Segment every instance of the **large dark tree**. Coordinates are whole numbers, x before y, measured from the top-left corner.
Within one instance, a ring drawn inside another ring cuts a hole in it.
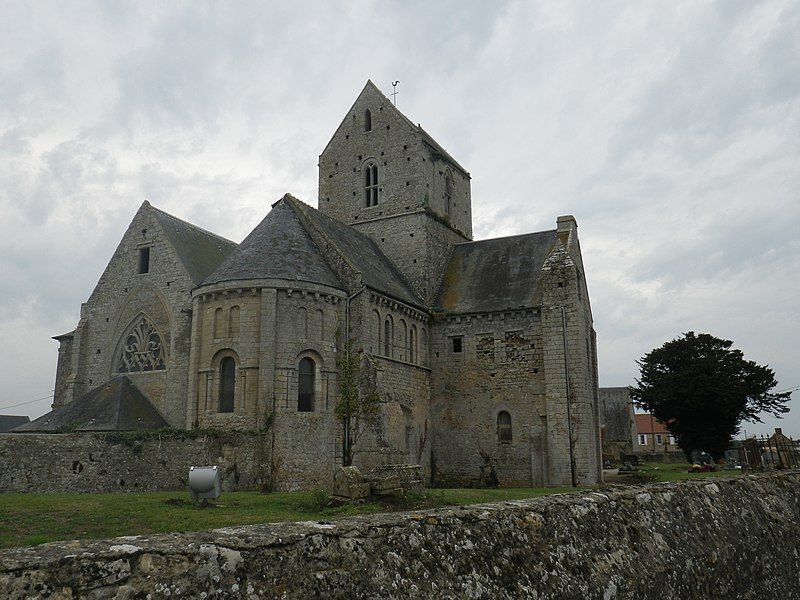
[[[688,332],[683,337],[669,341],[645,355],[638,363],[641,371],[636,387],[631,387],[631,395],[637,406],[648,411],[669,430],[688,459],[694,449],[709,452],[715,460],[721,458],[733,438],[739,432],[741,420],[761,422],[760,414],[767,413],[778,417],[789,410],[786,404],[790,393],[769,393],[777,384],[772,369],[744,359],[742,351],[732,348],[732,341],[720,339],[708,334]]]

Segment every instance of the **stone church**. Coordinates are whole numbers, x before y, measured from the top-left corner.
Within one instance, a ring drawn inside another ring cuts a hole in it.
[[[60,342],[53,411],[20,429],[28,431],[55,431],[68,420],[80,431],[172,427],[269,432],[272,440],[272,477],[278,482],[297,481],[307,486],[329,483],[335,467],[349,461],[363,468],[400,463],[421,463],[430,483],[441,485],[541,486],[596,483],[601,477],[595,336],[575,218],[560,216],[551,230],[473,242],[470,173],[424,130],[403,115],[371,82],[367,83],[320,155],[318,209],[287,194],[276,202],[263,220],[239,245],[164,212],[145,201],[135,215],[89,299],[83,304],[76,330],[54,338]],[[346,428],[336,408],[340,398],[341,355],[357,354],[359,389],[373,400]]]

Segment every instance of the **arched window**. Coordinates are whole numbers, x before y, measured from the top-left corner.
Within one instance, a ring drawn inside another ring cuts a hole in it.
[[[298,412],[314,412],[315,383],[315,363],[311,358],[305,357],[299,361],[298,378]]]
[[[374,339],[375,343],[373,351],[376,355],[380,352],[381,344],[381,333],[382,323],[381,319],[380,314],[377,310],[373,310],[374,328],[375,326]]]
[[[219,390],[219,412],[224,413],[231,413],[234,411],[235,373],[236,366],[235,361],[232,357],[224,357],[220,363],[219,372],[220,383]]]
[[[407,360],[408,344],[408,339],[407,326],[405,321],[402,318],[399,323],[399,341],[401,348],[400,360]]]
[[[452,175],[448,172],[445,179],[445,211],[447,215],[451,214],[452,207],[453,187],[453,182]]]
[[[377,206],[378,202],[378,195],[379,189],[378,184],[378,169],[376,164],[370,162],[364,167],[365,195],[365,207]]]
[[[240,328],[240,315],[241,309],[237,304],[236,306],[231,307],[229,314],[229,335],[232,337],[238,337]]]
[[[387,315],[384,325],[384,356],[388,357],[392,357],[393,339],[393,323],[391,317]]]
[[[125,336],[117,367],[119,373],[165,370],[165,349],[161,337],[155,327],[146,317],[142,315],[136,319],[133,326]]]
[[[506,411],[499,411],[497,419],[497,424],[498,440],[501,442],[511,442],[513,437],[512,432],[512,423],[510,414]]]
[[[371,131],[372,127],[372,121],[371,112],[368,108],[364,114],[364,131],[366,132]]]
[[[324,314],[321,309],[317,309],[315,312],[314,329],[315,327],[315,340],[324,340],[325,335],[324,320]]]
[[[223,312],[222,308],[218,308],[214,311],[213,324],[213,338],[217,339],[222,337],[223,322]]]
[[[418,359],[417,352],[417,330],[416,325],[412,325],[410,330],[409,341],[409,359],[411,363],[415,363]]]

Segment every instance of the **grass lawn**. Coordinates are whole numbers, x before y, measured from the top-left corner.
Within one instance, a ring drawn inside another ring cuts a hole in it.
[[[214,507],[204,508],[191,502],[187,493],[176,492],[83,494],[0,493],[0,548],[31,545],[60,540],[96,538],[209,529],[237,525],[300,520],[328,520],[343,516],[401,510],[408,510],[526,498],[573,491],[571,487],[557,488],[435,489],[400,499],[368,502],[363,504],[328,507],[328,495],[320,490],[305,492],[279,492],[268,494],[246,492],[224,493]],[[656,481],[670,481],[697,477],[734,475],[739,472],[725,472],[690,474],[686,472],[688,465],[644,465],[641,474]],[[625,478],[616,478],[615,483],[625,483]]]
[[[86,494],[0,493],[0,548],[31,545],[60,540],[96,538],[209,529],[235,525],[304,520],[326,520],[343,516],[527,498],[574,490],[565,488],[459,489],[433,489],[421,494],[393,500],[329,507],[327,494],[320,490],[305,492],[279,492],[267,494],[252,492],[223,493],[214,506],[205,508],[190,501],[187,493],[173,492]]]
[[[672,481],[689,479],[707,477],[727,477],[741,475],[742,470],[719,470],[714,472],[698,473],[689,473],[688,470],[691,464],[670,464],[646,463],[640,467],[640,472],[644,475],[655,476],[655,481],[660,482]]]

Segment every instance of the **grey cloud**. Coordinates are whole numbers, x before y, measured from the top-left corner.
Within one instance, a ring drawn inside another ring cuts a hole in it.
[[[0,23],[0,92],[0,237],[0,330],[6,336],[28,338],[12,367],[0,364],[0,380],[17,395],[51,387],[56,350],[47,336],[69,329],[142,199],[238,242],[267,212],[271,203],[288,191],[315,205],[317,156],[368,77],[389,93],[391,80],[400,79],[398,105],[471,170],[476,236],[483,237],[554,228],[556,215],[571,213],[578,217],[599,341],[602,384],[625,385],[635,378],[637,357],[690,327],[730,337],[755,359],[773,364],[784,388],[800,382],[796,348],[800,321],[795,299],[800,293],[798,186],[800,182],[800,7],[790,1],[606,5],[590,2],[429,3],[416,0],[403,4],[244,3],[11,5]],[[792,412],[785,428],[800,435],[800,416]]]

